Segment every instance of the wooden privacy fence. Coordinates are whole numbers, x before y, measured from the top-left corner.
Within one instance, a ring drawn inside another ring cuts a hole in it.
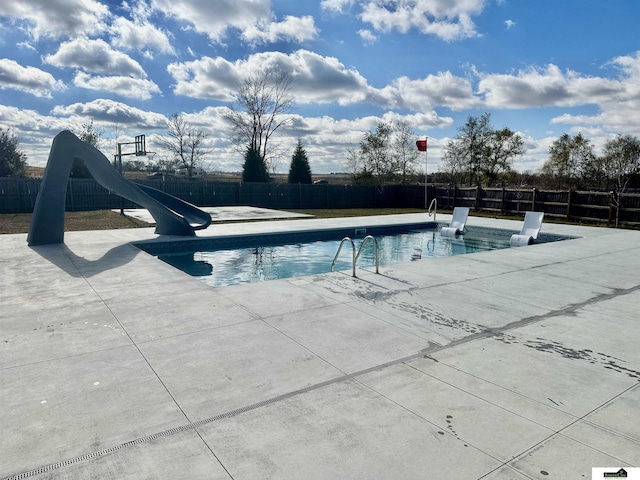
[[[403,195],[398,194],[397,186],[391,186],[381,189],[374,186],[320,184],[322,185],[259,183],[194,181],[172,179],[165,181],[140,180],[135,182],[158,189],[199,206],[249,205],[259,207],[284,209],[351,208],[377,208],[397,204],[401,206]],[[70,179],[67,185],[66,200],[66,211],[75,211],[126,208],[136,208],[136,205],[111,192],[92,179]],[[8,178],[0,178],[0,213],[29,213],[33,210],[42,179]]]
[[[618,197],[612,192],[584,191],[561,191],[549,190],[466,187],[449,186],[445,187],[435,186],[435,194],[440,208],[452,208],[456,206],[466,206],[476,211],[492,212],[506,215],[521,214],[527,211],[543,211],[546,216],[560,219],[598,223],[615,224],[617,215],[619,224],[634,226],[640,226],[640,193],[624,193]]]
[[[319,185],[262,183],[220,182],[169,179],[171,180],[143,180],[137,182],[159,189],[196,205],[203,206],[249,205],[257,207],[280,209],[403,208],[425,208],[425,185],[386,185],[382,187],[369,185],[341,185],[323,184]],[[455,206],[466,206],[475,211],[491,212],[508,215],[518,215],[530,210],[543,211],[547,216],[567,220],[609,224],[615,224],[617,216],[620,225],[640,226],[640,193],[624,193],[618,198],[610,192],[578,191],[554,191],[548,190],[468,187],[429,185],[427,193],[428,201],[437,198],[438,208],[451,210]],[[110,192],[92,179],[71,179],[67,185],[66,210],[73,211],[126,208],[136,208],[136,205]],[[0,213],[29,213],[33,211],[41,180],[33,179],[0,177]]]

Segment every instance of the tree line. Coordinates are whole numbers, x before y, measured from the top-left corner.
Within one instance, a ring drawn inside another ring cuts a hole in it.
[[[513,167],[514,159],[526,153],[523,138],[511,129],[492,127],[490,112],[477,116],[469,116],[454,138],[447,141],[443,149],[443,171],[432,174],[431,181],[463,185],[504,186],[535,186],[564,189],[594,188],[622,192],[631,187],[640,187],[640,141],[631,135],[619,135],[606,142],[601,156],[595,155],[592,143],[580,133],[574,136],[565,134],[553,142],[549,149],[549,157],[539,172],[516,172]],[[247,76],[238,90],[235,101],[224,116],[231,130],[231,143],[243,155],[242,180],[246,182],[269,182],[283,151],[276,137],[292,123],[293,98],[290,92],[292,77],[278,71],[265,71]],[[416,146],[417,134],[406,121],[378,122],[372,131],[364,133],[358,146],[347,150],[345,166],[356,184],[414,183],[424,179]],[[166,173],[181,169],[191,178],[211,152],[206,146],[207,133],[188,122],[184,115],[174,114],[166,125],[166,134],[157,141],[166,155],[154,162],[135,160],[123,162],[122,169]],[[18,138],[8,129],[0,128],[0,176],[23,175],[27,166],[26,157],[18,148]],[[288,182],[293,183],[312,183],[310,163],[302,140],[298,139],[290,160]],[[99,148],[103,132],[94,128],[92,121],[76,133],[81,139]],[[82,162],[74,162],[71,175],[75,177],[91,176]]]

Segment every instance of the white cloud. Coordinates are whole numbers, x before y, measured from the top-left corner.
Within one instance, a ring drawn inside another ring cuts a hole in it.
[[[19,42],[15,45],[18,47],[23,48],[27,50],[29,50],[33,52],[37,52],[37,48],[31,43],[26,41],[22,42]]]
[[[297,17],[288,15],[281,21],[274,20],[271,8],[271,2],[267,0],[218,0],[214,2],[207,0],[184,0],[177,2],[170,0],[154,0],[153,7],[167,16],[175,18],[184,23],[186,27],[208,36],[213,43],[222,43],[231,29],[239,30],[241,39],[252,45],[285,41],[301,43],[317,38],[319,31],[312,16]]]
[[[516,22],[515,22],[512,20],[509,19],[504,22],[507,29],[510,29],[516,26]]]
[[[403,34],[415,29],[427,35],[433,35],[447,41],[451,41],[478,36],[472,17],[479,15],[484,10],[486,0],[450,0],[444,1],[422,0],[359,0],[358,4],[361,9],[358,17],[364,22],[370,24],[375,32],[388,33],[395,30]],[[342,12],[353,3],[345,0],[325,0],[322,4],[323,8],[338,12]]]
[[[147,22],[134,22],[119,16],[113,23],[111,28],[112,42],[113,46],[126,50],[135,50],[142,51],[148,49],[165,54],[175,55],[175,51],[170,42],[167,34],[153,25]]]
[[[365,44],[371,44],[375,43],[378,39],[377,36],[367,29],[362,29],[357,31],[358,34],[362,39]]]
[[[624,87],[619,81],[598,77],[585,77],[571,71],[563,72],[555,65],[551,64],[545,69],[531,68],[519,71],[515,74],[480,74],[481,79],[478,86],[479,93],[484,96],[487,106],[495,108],[523,108],[547,106],[573,106],[589,104],[599,104],[613,98],[624,91]]]
[[[105,20],[109,14],[107,6],[94,0],[3,0],[0,4],[0,16],[6,16],[14,19],[25,20],[28,24],[28,32],[36,39],[43,37],[57,38],[72,37],[78,35],[92,35],[100,33],[106,30]]]
[[[317,38],[319,32],[314,23],[313,17],[309,16],[300,17],[286,16],[282,22],[262,22],[245,28],[242,33],[242,38],[252,44],[267,43],[273,43],[281,40],[286,41],[294,41],[300,43]]]
[[[565,124],[571,126],[571,130],[576,132],[596,128],[609,132],[613,132],[617,134],[628,134],[637,136],[640,125],[640,100],[635,99],[625,101],[611,102],[603,105],[601,111],[595,115],[577,114],[572,114],[566,113],[553,118],[551,124]]]
[[[198,32],[205,34],[214,42],[221,42],[229,28],[236,28],[242,31],[262,22],[269,22],[271,18],[270,5],[270,0],[219,0],[215,1],[205,0],[182,0],[178,2],[174,0],[153,0],[153,6],[168,16],[175,18],[193,28]]]
[[[469,80],[455,76],[449,72],[440,72],[436,75],[429,75],[423,79],[417,80],[412,80],[406,77],[400,77],[393,82],[393,87],[398,90],[398,94],[402,99],[402,106],[416,111],[433,106],[446,107],[456,111],[472,108],[480,108],[483,102],[474,95],[473,86]]]
[[[21,109],[0,104],[0,124],[10,125],[13,131],[17,134],[19,141],[19,149],[27,155],[27,161],[29,165],[38,166],[45,166],[51,146],[52,138],[57,134],[63,130],[73,128],[73,124],[67,119],[62,119],[48,115],[42,115],[35,110],[27,109]]]
[[[92,40],[85,38],[79,38],[62,43],[55,54],[43,57],[44,62],[58,67],[69,67],[78,68],[88,72],[115,75],[124,75],[141,78],[146,78],[146,74],[139,63],[124,53],[112,49],[105,41],[100,39]]]
[[[194,61],[170,64],[167,69],[176,82],[174,90],[175,94],[193,98],[205,98],[222,101],[233,101],[234,95],[242,81],[242,72],[239,71],[237,63],[232,63],[221,57],[204,57]]]
[[[51,114],[60,117],[80,117],[84,119],[92,119],[101,124],[123,125],[127,128],[165,128],[167,120],[166,116],[153,112],[149,112],[127,105],[127,104],[107,99],[97,99],[87,103],[76,103],[66,106],[58,106],[54,107]]]
[[[56,118],[42,115],[35,110],[19,108],[0,104],[0,123],[11,126],[18,134],[21,143],[29,141],[31,137],[43,135],[47,136],[50,145],[52,136],[64,129],[68,128],[68,124],[60,122]]]
[[[299,50],[290,55],[266,58],[267,63],[273,62],[284,71],[291,73],[293,79],[292,90],[296,101],[302,103],[337,103],[341,105],[348,105],[361,102],[368,102],[380,105],[388,105],[390,100],[384,97],[384,93],[368,85],[366,80],[357,70],[348,68],[336,58],[323,56],[307,50]],[[257,55],[252,59],[259,64],[264,60]]]
[[[347,9],[353,5],[355,0],[321,0],[321,8],[325,10],[334,11],[340,13],[344,12]]]
[[[144,79],[139,79],[123,76],[91,76],[82,72],[77,72],[74,78],[74,85],[87,89],[115,93],[121,96],[143,100],[147,100],[151,98],[153,94],[161,94],[160,88],[154,82]]]
[[[207,98],[225,101],[232,101],[242,81],[251,72],[272,70],[288,73],[292,78],[291,92],[296,103],[335,103],[346,105],[362,102],[367,102],[383,106],[388,106],[396,103],[393,93],[386,90],[378,90],[368,85],[366,79],[355,70],[347,68],[335,58],[322,56],[307,50],[299,50],[290,54],[275,52],[265,52],[252,55],[243,61],[230,62],[221,57],[213,58],[207,57],[191,62],[169,64],[168,70],[176,81],[175,93],[195,98]]]
[[[0,59],[0,89],[10,89],[17,90],[29,93],[39,97],[46,97],[51,98],[52,91],[60,91],[66,88],[63,82],[57,80],[49,73],[34,67],[28,66],[22,66],[11,59]]]
[[[531,68],[511,74],[477,74],[481,79],[478,86],[479,94],[484,95],[486,107],[510,109],[519,108],[550,107],[580,108],[579,113],[568,111],[550,119],[552,125],[569,125],[570,132],[587,134],[597,147],[602,145],[612,133],[637,135],[640,124],[640,52],[633,55],[617,57],[609,63],[619,70],[620,76],[585,76],[573,71],[562,71],[556,65],[549,65],[545,68]],[[586,113],[582,107],[590,105],[597,109],[595,114]]]

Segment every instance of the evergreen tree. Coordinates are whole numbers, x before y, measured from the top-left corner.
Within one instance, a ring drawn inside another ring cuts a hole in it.
[[[26,168],[26,155],[18,150],[18,138],[8,129],[0,128],[0,177],[9,176],[13,175],[18,176],[24,175]]]
[[[301,140],[299,139],[292,157],[288,178],[288,183],[295,183],[312,184],[312,175],[308,159]]]
[[[264,161],[259,152],[254,147],[248,146],[245,156],[245,161],[243,166],[242,181],[245,182],[263,182],[265,183],[269,181],[269,175]]]

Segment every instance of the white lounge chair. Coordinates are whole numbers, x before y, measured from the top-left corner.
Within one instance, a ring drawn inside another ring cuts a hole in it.
[[[448,227],[443,227],[440,231],[441,235],[448,236],[456,236],[464,233],[464,230],[466,223],[469,211],[469,207],[455,207],[453,213],[452,219]]]
[[[519,234],[513,234],[510,239],[510,245],[515,246],[520,246],[533,244],[537,238],[541,228],[544,215],[544,212],[531,212],[526,212],[523,226]]]

